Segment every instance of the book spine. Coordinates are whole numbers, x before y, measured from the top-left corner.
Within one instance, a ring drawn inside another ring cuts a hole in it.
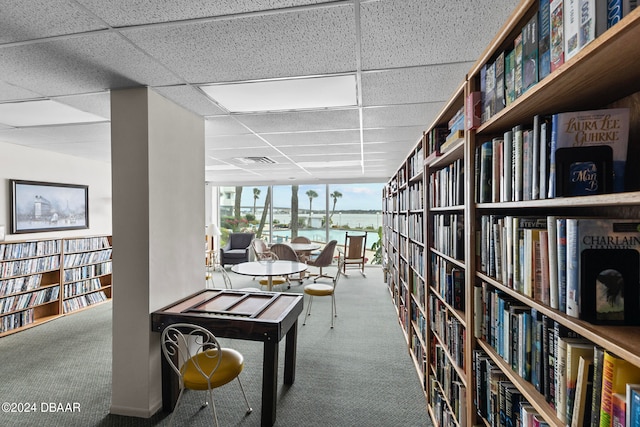
[[[559,117],[556,113],[552,116],[551,127],[550,147],[549,156],[550,156],[549,163],[549,169],[548,192],[548,198],[554,198],[556,194],[556,169],[555,154],[557,146],[558,128],[558,123]]]
[[[607,28],[610,28],[621,20],[623,16],[623,0],[607,0]]]
[[[503,140],[503,157],[504,189],[504,201],[512,201],[512,178],[513,144],[513,133],[511,130],[504,133]]]
[[[550,46],[550,0],[539,0],[539,28],[538,32],[539,34],[539,71],[538,69],[539,80],[541,80],[549,74],[551,70],[550,57],[551,59]]]
[[[552,309],[559,309],[558,298],[558,280],[557,273],[558,275],[557,260],[557,220],[555,216],[547,216],[547,241],[548,263],[549,295],[549,304]]]
[[[629,411],[630,415],[627,417],[629,422],[629,427],[640,427],[640,390],[634,388],[631,392],[631,396],[630,400],[627,404],[631,406]]]
[[[550,0],[550,67],[552,73],[554,71],[564,63],[564,4],[563,0]]]
[[[514,182],[512,191],[515,193],[514,201],[523,201],[523,132],[522,127],[519,125],[513,128],[513,176]]]
[[[600,423],[600,410],[602,391],[602,387],[604,355],[604,349],[594,345],[593,367],[594,365],[593,384],[593,392],[591,404],[591,414],[590,427],[599,427]]]
[[[579,235],[578,224],[579,220],[574,218],[568,218],[566,221],[566,305],[566,314],[579,319],[580,314],[579,287],[579,264],[578,243]]]
[[[541,143],[540,126],[540,115],[534,116],[532,134],[532,161],[531,184],[531,199],[536,200],[540,198],[540,182],[539,178],[540,174],[540,147]]]
[[[557,248],[558,292],[558,297],[559,311],[566,312],[567,303],[566,286],[567,253],[566,228],[566,218],[558,218],[556,222],[557,224]]]

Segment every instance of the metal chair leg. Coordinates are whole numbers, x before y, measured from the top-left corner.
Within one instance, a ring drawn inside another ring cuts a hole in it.
[[[220,426],[219,425],[216,411],[215,404],[213,398],[213,393],[212,389],[209,389],[209,394],[211,402],[212,413],[213,417],[216,427]]]
[[[252,412],[252,409],[249,403],[245,392],[239,376],[238,375],[237,379],[241,390],[247,407],[247,411],[246,413],[248,414]]]
[[[335,300],[335,294],[331,294],[332,302],[331,322],[331,328],[335,327],[334,326],[334,318],[337,317],[337,310]]]
[[[309,297],[308,305],[307,303],[307,308],[304,319],[303,323],[303,327],[306,323],[306,318],[310,315],[310,311],[313,297],[311,294]]]

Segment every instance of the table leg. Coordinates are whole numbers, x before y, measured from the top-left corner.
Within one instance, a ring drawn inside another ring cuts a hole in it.
[[[179,380],[177,376],[162,353],[161,350],[161,365],[162,387],[162,395],[163,411],[168,412],[172,412],[175,407],[179,393]]]
[[[290,385],[294,383],[295,379],[296,358],[297,350],[297,328],[298,322],[296,321],[287,332],[285,340],[285,351],[284,374],[284,384]]]
[[[278,342],[269,341],[265,341],[264,345],[263,366],[262,405],[261,426],[266,427],[271,427],[275,423],[276,417],[277,389],[278,363]]]
[[[272,276],[268,276],[268,282],[267,280],[268,286],[267,285],[268,291],[272,291],[273,285],[273,278]]]

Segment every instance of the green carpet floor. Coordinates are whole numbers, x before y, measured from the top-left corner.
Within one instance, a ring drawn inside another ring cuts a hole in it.
[[[431,426],[426,409],[425,398],[379,267],[367,267],[367,279],[355,272],[341,279],[336,293],[338,315],[334,329],[330,329],[330,298],[316,298],[306,326],[299,325],[296,383],[289,387],[282,386],[284,342],[281,342],[277,416],[276,427]],[[0,401],[16,405],[0,412],[0,426],[67,426],[167,426],[170,414],[160,412],[150,419],[110,415],[111,383],[111,303],[107,303],[0,339]],[[254,411],[245,417],[240,391],[235,381],[215,391],[220,426],[259,426],[261,405],[262,343],[225,339],[223,344],[238,349],[245,357],[245,368],[241,377]],[[175,426],[210,426],[212,422],[209,410],[198,410],[205,396],[197,392],[187,392],[176,416]],[[258,286],[251,278],[230,273],[235,287]],[[302,286],[294,286],[287,292],[302,292]],[[217,272],[214,281],[217,287],[223,286]],[[76,412],[56,411],[76,407]]]

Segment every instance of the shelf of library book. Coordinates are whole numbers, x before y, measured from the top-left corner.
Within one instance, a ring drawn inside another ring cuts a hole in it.
[[[512,367],[502,359],[492,347],[480,339],[476,340],[478,346],[487,353],[493,362],[500,367],[501,371],[506,375],[510,382],[516,386],[527,400],[549,424],[551,426],[565,427],[565,423],[561,422],[556,415],[556,410],[551,407],[542,394],[537,391],[533,384],[523,380],[517,373],[513,371]]]
[[[640,191],[631,191],[627,192],[615,193],[589,196],[563,197],[559,197],[548,199],[531,200],[525,201],[490,203],[478,203],[474,207],[481,210],[508,210],[512,209],[521,211],[522,208],[529,208],[533,209],[546,208],[592,208],[600,207],[604,208],[627,207],[632,207],[640,204]]]
[[[530,122],[533,116],[540,114],[550,114],[563,111],[596,109],[634,93],[640,91],[640,45],[637,41],[640,36],[640,8],[638,8],[580,50],[577,54],[514,100],[510,105],[490,118],[476,129],[477,134],[492,134],[516,125]],[[484,62],[479,61],[471,75],[479,79],[479,72],[482,65],[488,61],[485,55]],[[500,46],[494,46],[494,55],[500,52]]]
[[[511,296],[543,314],[574,331],[581,336],[639,367],[640,363],[640,326],[618,326],[596,325],[568,315],[521,294],[484,274],[476,271],[476,278],[486,282],[495,288]],[[519,382],[524,382],[520,377]]]

